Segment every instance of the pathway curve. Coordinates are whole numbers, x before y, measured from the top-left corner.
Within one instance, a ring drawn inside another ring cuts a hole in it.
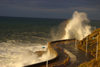
[[[85,53],[85,52],[79,50],[75,48],[75,40],[63,40],[59,41],[56,41],[50,42],[49,46],[50,44],[54,50],[55,49],[57,51],[58,55],[58,57],[53,60],[49,61],[49,67],[78,67],[78,65],[84,62],[91,60],[93,57],[87,54],[87,57]],[[25,66],[28,67],[46,67],[46,63],[44,62],[45,63],[41,63],[33,65]]]
[[[86,53],[80,50],[75,48],[75,41],[71,42],[67,43],[69,44],[58,44],[58,46],[63,48],[65,51],[70,57],[70,61],[68,65],[65,67],[78,67],[78,65],[84,62],[91,60],[93,57],[92,56],[88,54],[86,56]]]

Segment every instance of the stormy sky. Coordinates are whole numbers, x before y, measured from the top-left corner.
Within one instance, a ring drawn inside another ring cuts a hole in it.
[[[100,0],[0,0],[0,16],[5,16],[20,17],[26,17],[41,18],[66,18],[66,19],[71,17],[74,11],[78,11],[85,12],[87,13],[89,18],[92,19],[96,19],[100,20]]]

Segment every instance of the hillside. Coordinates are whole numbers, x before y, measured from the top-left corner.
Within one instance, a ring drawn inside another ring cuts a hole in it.
[[[78,43],[78,48],[83,51],[85,51],[85,52],[90,54],[94,57],[91,61],[87,62],[83,62],[85,63],[79,65],[78,67],[100,67],[100,28],[97,29],[92,32],[93,33],[89,35]]]

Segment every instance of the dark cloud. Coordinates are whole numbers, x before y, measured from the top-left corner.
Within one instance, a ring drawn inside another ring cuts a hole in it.
[[[84,11],[88,13],[91,19],[92,18],[98,18],[99,20],[100,16],[100,12],[99,14],[100,10],[100,0],[0,0],[0,16],[16,16],[31,17],[40,17],[55,18],[69,18],[75,10],[82,11]]]

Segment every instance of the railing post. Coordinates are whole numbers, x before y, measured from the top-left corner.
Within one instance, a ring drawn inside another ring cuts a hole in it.
[[[98,35],[97,33],[97,38],[96,39],[97,43],[96,48],[96,61],[98,58]]]
[[[86,55],[87,57],[88,47],[88,36],[86,39]]]

